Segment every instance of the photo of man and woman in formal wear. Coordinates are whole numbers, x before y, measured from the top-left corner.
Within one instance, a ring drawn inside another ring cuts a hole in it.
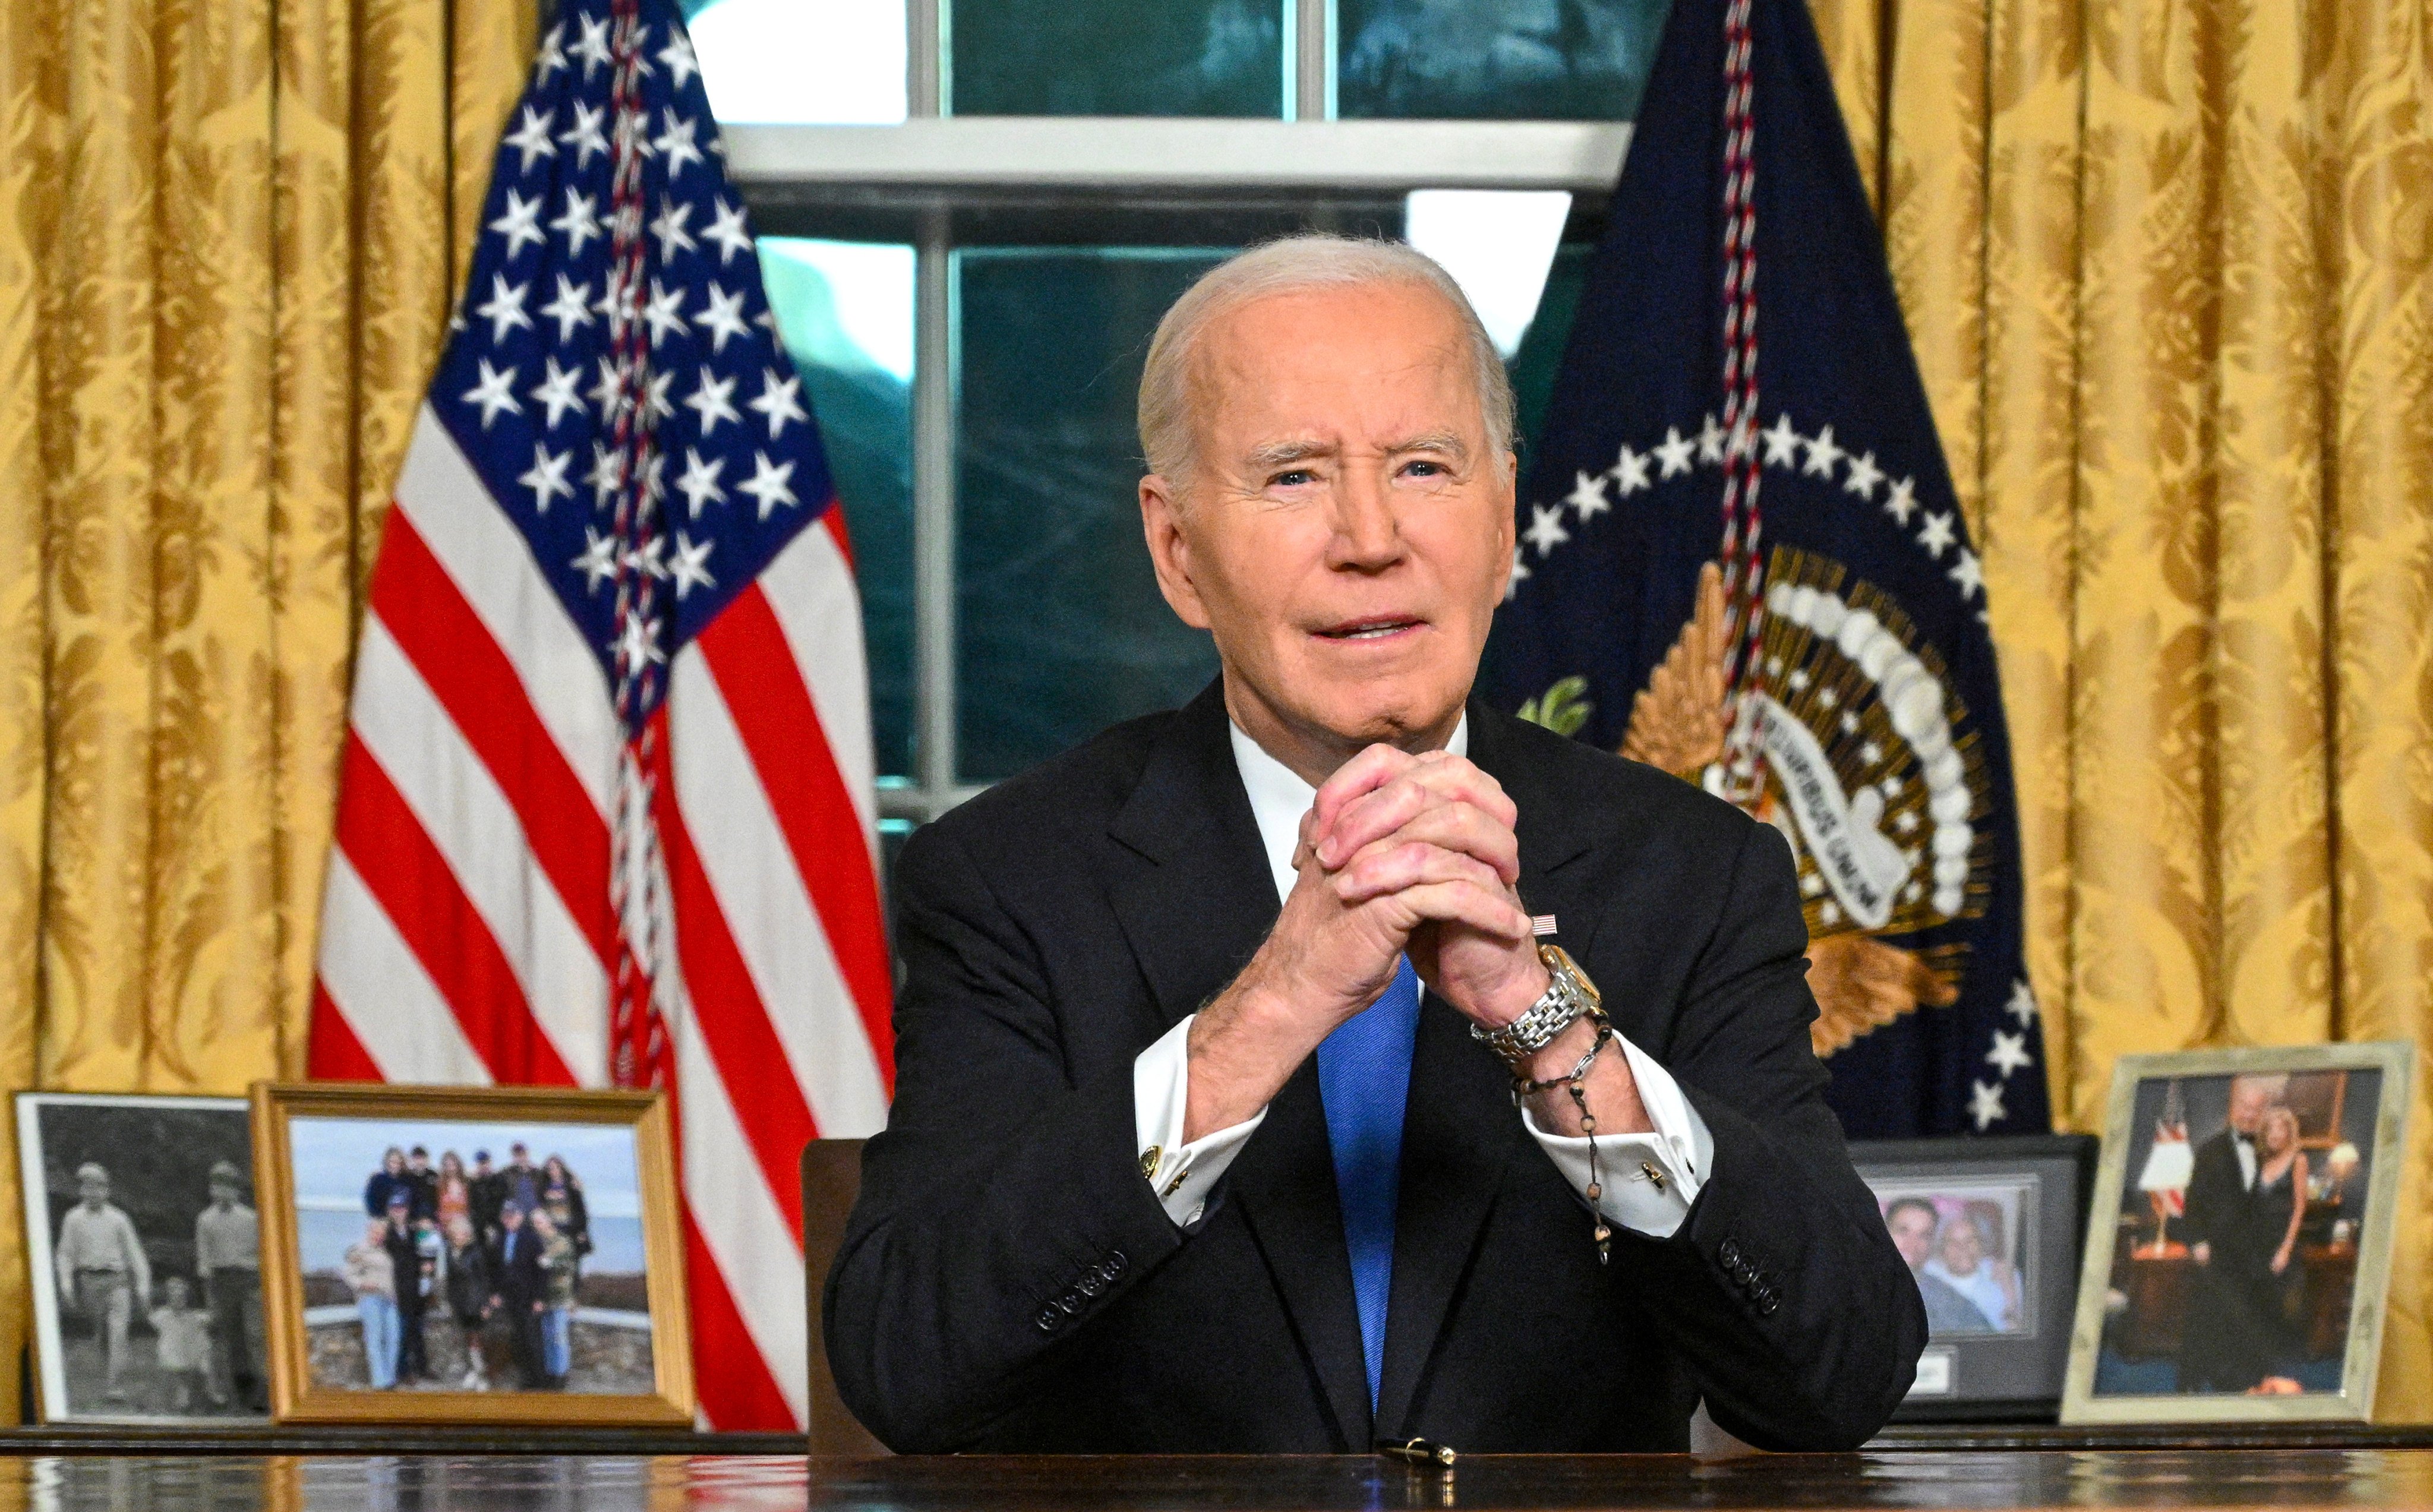
[[[44,1415],[50,1421],[260,1419],[268,1413],[258,1216],[254,1206],[247,1104],[230,1099],[26,1094],[18,1097],[19,1140],[36,1314],[36,1354]]]
[[[653,1328],[646,1289],[642,1215],[634,1130],[590,1123],[541,1124],[421,1119],[297,1117],[290,1124],[295,1210],[310,1373],[315,1385],[355,1390],[571,1392],[627,1395],[654,1390]]]
[[[2095,1395],[2224,1394],[2288,1396],[2341,1390],[2382,1086],[2378,1070],[2342,1069],[2145,1079],[2135,1091],[2093,1389]]]
[[[2037,1206],[2033,1178],[1978,1181],[1869,1181],[1887,1230],[1920,1288],[1931,1337],[2033,1334],[2036,1327],[2032,1264]]]

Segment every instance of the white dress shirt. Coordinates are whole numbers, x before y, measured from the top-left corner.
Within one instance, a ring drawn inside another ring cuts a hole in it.
[[[1599,1207],[1609,1221],[1654,1238],[1668,1238],[1677,1230],[1710,1170],[1712,1134],[1666,1070],[1619,1033],[1614,1043],[1625,1056],[1654,1130],[1646,1133],[1598,1135],[1596,1155],[1604,1180]],[[1185,1144],[1191,1014],[1136,1057],[1134,1071],[1136,1132],[1143,1168],[1171,1220],[1187,1227],[1202,1216],[1207,1197],[1265,1115],[1265,1110],[1238,1124]],[[1233,750],[1270,864],[1280,903],[1298,879],[1291,863],[1302,820],[1315,799],[1315,790],[1234,726],[1230,726]],[[1545,1133],[1523,1109],[1523,1125],[1582,1198],[1590,1181],[1589,1139]],[[1466,715],[1447,744],[1453,756],[1467,756]],[[1646,1178],[1642,1162],[1664,1177],[1660,1184]]]

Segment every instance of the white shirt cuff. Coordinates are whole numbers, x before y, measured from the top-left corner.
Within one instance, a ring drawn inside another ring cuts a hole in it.
[[[1596,1162],[1602,1192],[1597,1205],[1608,1221],[1655,1239],[1668,1238],[1676,1232],[1711,1171],[1713,1141],[1710,1130],[1667,1070],[1617,1032],[1615,1042],[1625,1054],[1642,1102],[1655,1130],[1650,1133],[1601,1134],[1596,1138]],[[1584,1197],[1591,1181],[1590,1139],[1552,1134],[1540,1129],[1525,1107],[1521,1111],[1525,1126],[1569,1182]]]
[[[1265,1109],[1248,1120],[1186,1144],[1183,1140],[1188,1095],[1188,1034],[1197,1014],[1188,1015],[1136,1057],[1134,1070],[1136,1134],[1141,1168],[1170,1220],[1186,1228],[1201,1218],[1207,1198],[1246,1141],[1265,1118]]]

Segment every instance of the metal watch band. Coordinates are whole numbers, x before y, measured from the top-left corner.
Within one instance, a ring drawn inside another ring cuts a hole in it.
[[[1599,1009],[1601,999],[1596,990],[1563,949],[1541,942],[1536,948],[1550,976],[1549,988],[1523,1014],[1499,1028],[1489,1031],[1473,1023],[1469,1029],[1473,1038],[1494,1049],[1516,1071],[1583,1014]]]

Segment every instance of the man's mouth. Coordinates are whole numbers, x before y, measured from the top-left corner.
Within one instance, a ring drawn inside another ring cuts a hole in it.
[[[1353,642],[1381,640],[1421,626],[1426,622],[1414,617],[1384,616],[1345,621],[1315,632],[1322,638]]]

